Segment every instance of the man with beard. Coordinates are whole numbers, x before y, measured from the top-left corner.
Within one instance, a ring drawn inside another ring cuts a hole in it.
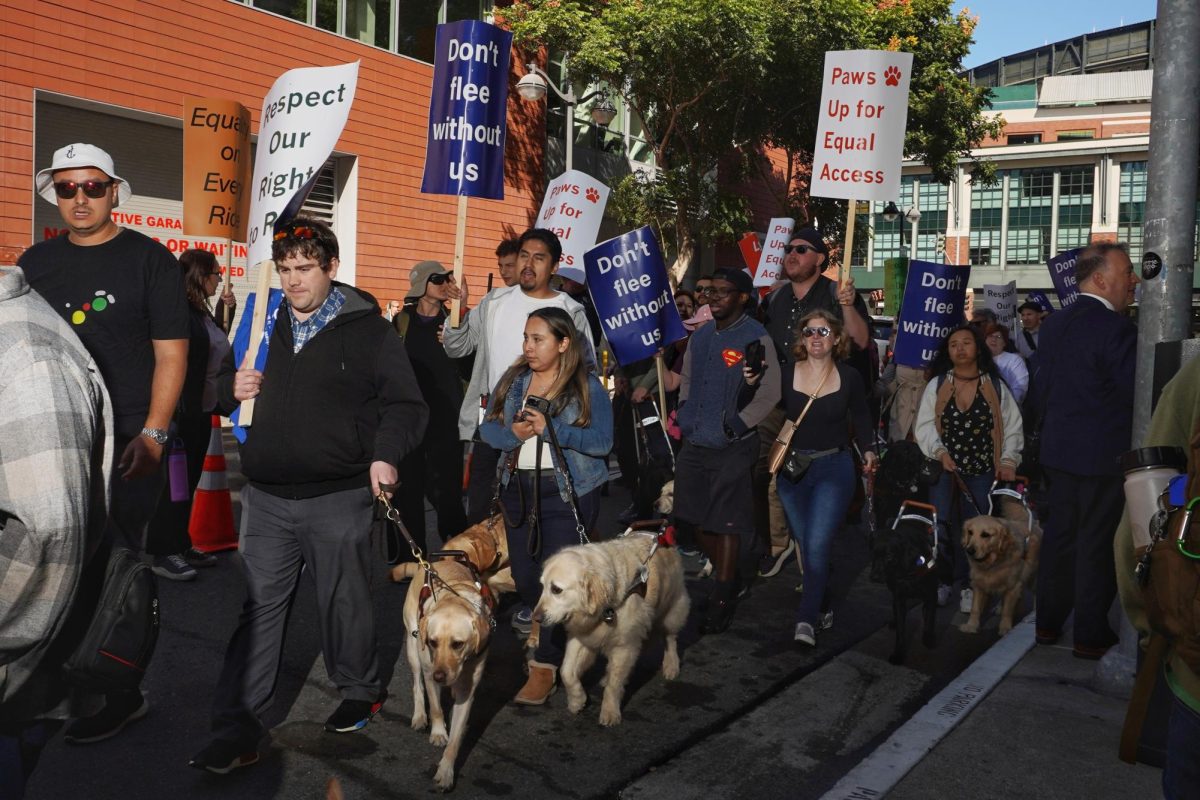
[[[828,248],[820,233],[815,228],[802,228],[793,233],[784,249],[783,274],[789,282],[771,292],[763,303],[763,321],[775,346],[783,374],[791,375],[789,364],[799,321],[816,309],[828,310],[841,320],[855,349],[848,363],[862,371],[867,346],[872,346],[866,304],[854,289],[853,279],[848,276],[841,285],[821,274],[828,262]],[[759,426],[760,452],[754,471],[755,481],[754,505],[756,530],[761,541],[769,544],[769,549],[763,556],[759,571],[764,578],[774,576],[794,552],[795,544],[788,531],[785,517],[767,467],[767,455],[787,416],[781,404],[776,406]],[[869,387],[874,383],[864,374],[865,385]]]
[[[583,306],[564,293],[551,288],[550,281],[559,266],[562,250],[558,237],[550,230],[534,228],[520,236],[516,270],[517,285],[495,288],[482,298],[478,306],[469,313],[458,328],[445,327],[442,340],[448,356],[458,358],[476,354],[471,377],[459,414],[459,436],[468,442],[474,438],[491,390],[522,352],[524,326],[530,311],[547,306],[556,306],[568,311],[587,346],[589,357],[594,363],[589,325]],[[498,452],[476,439],[472,456],[468,490],[468,524],[475,524],[489,516]],[[447,294],[466,301],[466,293],[451,282]]]
[[[709,297],[714,323],[702,327],[691,336],[683,362],[677,419],[683,444],[676,462],[675,517],[680,524],[689,526],[713,565],[715,581],[701,631],[714,634],[727,628],[734,613],[739,578],[744,586],[752,576],[753,567],[739,566],[752,551],[754,524],[744,511],[751,503],[753,485],[751,471],[758,454],[758,436],[754,430],[778,403],[781,391],[779,363],[773,342],[762,325],[744,312],[754,292],[750,275],[740,270],[730,268],[717,270]],[[746,352],[761,344],[763,371],[752,373]],[[747,383],[758,378],[754,392],[747,397]]]

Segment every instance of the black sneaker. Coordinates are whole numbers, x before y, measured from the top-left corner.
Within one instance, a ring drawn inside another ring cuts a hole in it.
[[[789,540],[785,549],[776,555],[766,554],[761,559],[758,571],[758,576],[766,578],[773,577],[780,571],[788,559],[795,551],[795,540]]]
[[[165,556],[156,556],[151,569],[154,574],[167,579],[177,581],[189,581],[195,579],[197,575],[195,568],[191,566],[182,554],[173,554]]]
[[[327,732],[342,733],[354,732],[365,727],[373,716],[380,710],[386,697],[373,702],[360,700],[344,700],[326,722],[324,728]]]
[[[216,565],[218,560],[215,555],[201,551],[194,547],[192,547],[182,553],[183,557],[188,564],[193,567],[208,567]]]
[[[216,739],[211,742],[188,762],[191,767],[208,771],[217,774],[225,774],[235,769],[251,765],[259,761],[259,753],[253,749],[246,749],[235,743],[224,740]]]
[[[68,724],[64,732],[64,741],[71,744],[87,744],[101,741],[117,735],[125,726],[146,716],[149,710],[149,704],[139,691],[135,701],[122,695],[108,695],[103,709],[93,716],[77,719]]]

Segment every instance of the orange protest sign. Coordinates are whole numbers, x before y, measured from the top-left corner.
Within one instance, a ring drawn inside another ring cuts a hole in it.
[[[247,109],[235,101],[211,98],[189,98],[185,101],[183,149],[183,232],[189,236],[219,237],[235,241],[246,241],[249,194],[245,189],[250,173],[250,119]]]

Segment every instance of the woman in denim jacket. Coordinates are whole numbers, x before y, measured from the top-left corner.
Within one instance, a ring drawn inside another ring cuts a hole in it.
[[[598,511],[599,490],[608,478],[607,456],[612,447],[612,409],[606,389],[588,369],[583,346],[570,316],[558,307],[545,307],[532,312],[525,323],[523,354],[508,370],[491,393],[491,403],[479,432],[484,441],[502,452],[499,469],[499,495],[505,518],[512,575],[522,600],[532,608],[539,599],[541,568],[546,559],[565,547],[581,543],[583,535],[594,526]],[[514,701],[531,706],[544,704],[554,688],[565,645],[565,632],[559,626],[542,626],[527,681]],[[572,489],[578,499],[578,520],[571,506]],[[552,433],[561,449],[562,458],[551,445]]]

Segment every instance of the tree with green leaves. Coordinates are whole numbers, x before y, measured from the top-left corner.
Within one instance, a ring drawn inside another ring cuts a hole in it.
[[[748,227],[750,214],[745,198],[731,189],[747,177],[764,173],[766,150],[782,152],[784,176],[776,175],[778,215],[809,219],[822,203],[809,203],[806,169],[815,139],[825,51],[868,48],[913,51],[914,61],[906,151],[929,165],[939,181],[950,180],[959,158],[999,127],[983,116],[987,96],[957,76],[971,41],[972,18],[952,12],[949,0],[515,0],[496,14],[513,30],[517,43],[531,53],[545,47],[570,53],[570,79],[576,84],[602,84],[617,92],[641,119],[659,171],[651,176],[634,173],[615,186],[609,204],[624,223],[655,225],[665,246],[675,253],[674,276],[682,279],[702,242],[734,239]],[[821,212],[822,229],[836,237],[845,218]],[[992,167],[983,162],[976,169],[986,178]]]

